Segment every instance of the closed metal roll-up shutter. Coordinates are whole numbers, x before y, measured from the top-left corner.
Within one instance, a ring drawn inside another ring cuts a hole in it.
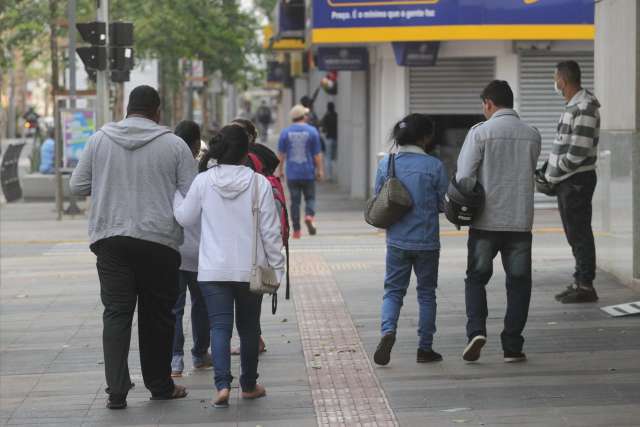
[[[455,115],[472,114],[482,114],[480,93],[488,83],[495,78],[495,58],[445,58],[437,60],[437,65],[430,67],[409,67],[409,109],[411,113],[440,114],[451,114]]]
[[[553,79],[556,63],[567,60],[575,60],[580,66],[582,74],[582,86],[592,91],[594,79],[594,63],[593,52],[549,53],[524,52],[519,55],[519,88],[520,92],[519,107],[519,112],[522,119],[539,130],[542,137],[542,152],[540,156],[540,163],[546,160],[556,135],[557,125],[561,114],[564,110],[565,102],[563,98],[554,92],[554,83]]]

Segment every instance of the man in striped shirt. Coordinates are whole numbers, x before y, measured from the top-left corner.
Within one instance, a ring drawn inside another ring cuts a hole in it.
[[[599,299],[593,285],[596,266],[595,244],[591,225],[592,215],[592,200],[597,180],[596,174],[597,148],[600,127],[599,102],[592,93],[581,87],[581,73],[579,65],[574,61],[565,61],[557,64],[555,74],[555,88],[557,93],[563,96],[567,104],[558,124],[557,136],[553,144],[546,173],[547,180],[554,185],[558,198],[558,207],[567,239],[572,249],[576,264],[573,283],[562,292],[556,295],[556,299],[563,303],[573,303],[594,302]]]

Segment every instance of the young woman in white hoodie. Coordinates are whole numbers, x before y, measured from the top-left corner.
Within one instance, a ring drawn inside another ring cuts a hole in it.
[[[284,273],[285,258],[283,254],[279,219],[269,182],[263,177],[244,165],[248,152],[249,142],[247,134],[239,125],[229,125],[224,127],[212,138],[207,156],[217,162],[214,166],[197,176],[184,200],[178,193],[174,202],[176,221],[185,228],[201,220],[201,236],[199,252],[198,278],[199,286],[206,303],[210,325],[215,385],[218,393],[214,401],[215,406],[227,407],[232,379],[230,368],[230,343],[232,332],[235,306],[236,324],[241,344],[241,369],[240,384],[243,398],[254,399],[266,395],[265,387],[257,383],[259,310],[260,296],[249,291],[253,234],[252,209],[253,186],[258,186],[260,215],[257,263],[273,267],[281,280]],[[209,158],[200,163],[207,164]]]

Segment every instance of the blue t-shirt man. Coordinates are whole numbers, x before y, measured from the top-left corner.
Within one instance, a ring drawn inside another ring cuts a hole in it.
[[[55,171],[54,165],[55,153],[55,140],[49,137],[43,143],[41,147],[40,154],[40,161],[39,172],[43,174],[53,174]]]
[[[278,175],[282,177],[282,168],[286,165],[286,172],[287,184],[290,192],[291,206],[290,210],[293,228],[293,239],[301,238],[300,211],[302,195],[305,200],[305,214],[304,221],[307,226],[310,235],[316,235],[316,228],[314,223],[315,211],[315,179],[323,180],[324,175],[320,136],[317,130],[305,122],[310,111],[302,105],[295,105],[289,114],[293,124],[281,131],[278,147],[280,163]]]
[[[316,171],[315,158],[321,151],[320,137],[317,130],[313,127],[301,121],[299,121],[286,128],[281,132],[278,149],[280,153],[284,155],[286,160],[286,172],[287,180],[315,180],[316,176]]]

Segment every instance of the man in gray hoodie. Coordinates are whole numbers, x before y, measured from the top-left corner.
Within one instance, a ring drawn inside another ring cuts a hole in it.
[[[152,399],[172,399],[186,396],[186,388],[174,384],[170,376],[175,316],[171,313],[178,294],[178,270],[180,263],[179,247],[183,239],[182,229],[174,219],[172,204],[176,190],[186,195],[195,174],[194,159],[186,144],[167,128],[159,125],[160,99],[158,92],[149,86],[138,86],[130,93],[126,119],[116,123],[108,123],[91,137],[70,180],[70,188],[74,194],[93,197],[89,218],[89,230],[91,249],[97,256],[97,265],[104,308],[103,319],[103,344],[108,400],[107,407],[113,409],[126,408],[126,396],[132,386],[127,363],[130,343],[132,320],[137,301],[138,307],[138,325],[141,368],[145,386],[151,391]]]

